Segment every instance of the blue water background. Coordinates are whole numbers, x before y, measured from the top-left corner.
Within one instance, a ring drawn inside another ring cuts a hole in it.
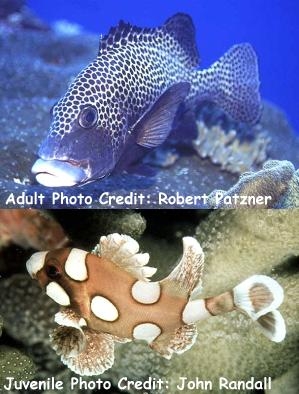
[[[202,60],[201,67],[207,67],[224,53],[233,44],[241,42],[249,42],[254,46],[259,58],[261,89],[262,97],[280,106],[286,113],[292,125],[299,135],[298,99],[299,95],[299,0],[141,0],[137,1],[129,0],[64,0],[28,0],[28,5],[43,19],[50,23],[59,19],[63,19],[80,24],[87,30],[96,33],[107,33],[110,27],[116,24],[121,19],[140,26],[152,27],[163,23],[166,18],[179,11],[188,13],[192,16],[197,32],[197,41]]]

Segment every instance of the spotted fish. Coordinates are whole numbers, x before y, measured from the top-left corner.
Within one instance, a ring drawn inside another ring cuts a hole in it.
[[[286,330],[283,318],[277,309],[283,300],[283,290],[277,282],[271,278],[263,275],[255,275],[247,279],[233,289],[217,296],[203,299],[195,298],[201,287],[201,281],[204,263],[204,254],[198,242],[192,237],[183,237],[183,254],[181,260],[168,277],[158,282],[148,280],[157,270],[147,265],[150,256],[146,253],[139,253],[139,244],[129,236],[116,234],[101,237],[92,254],[78,249],[63,248],[48,252],[37,252],[27,261],[27,269],[31,276],[36,279],[49,296],[62,307],[54,317],[59,326],[51,333],[51,343],[64,364],[79,375],[99,375],[114,364],[114,343],[141,340],[148,342],[151,348],[166,359],[170,359],[173,353],[181,354],[193,345],[197,334],[196,323],[213,316],[237,310],[250,316],[265,335],[273,341],[278,342],[284,339]]]
[[[235,45],[208,69],[198,70],[199,57],[195,41],[195,31],[191,18],[184,14],[177,14],[166,21],[164,25],[156,28],[140,28],[121,21],[118,25],[110,30],[109,34],[100,40],[99,51],[96,59],[80,72],[64,95],[52,109],[52,122],[48,135],[39,148],[39,158],[31,168],[38,182],[46,186],[70,186],[87,182],[107,176],[114,170],[125,168],[128,163],[135,161],[147,151],[160,145],[166,140],[175,123],[177,126],[188,109],[193,110],[195,102],[208,100],[216,103],[237,120],[251,123],[256,122],[260,115],[261,106],[260,101],[257,59],[253,48],[248,44]]]

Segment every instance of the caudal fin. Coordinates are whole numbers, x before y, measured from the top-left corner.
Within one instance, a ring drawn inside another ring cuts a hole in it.
[[[261,113],[261,100],[259,92],[259,79],[257,57],[255,52],[250,44],[245,43],[236,45],[231,48],[217,61],[207,70],[203,70],[202,75],[207,78],[208,84],[208,89],[211,94],[209,98],[231,115],[235,120],[250,123],[256,123],[260,117]]]
[[[286,333],[286,329],[283,317],[281,315],[276,309],[280,306],[283,300],[283,289],[275,280],[267,276],[261,275],[254,275],[242,282],[233,289],[234,301],[235,306],[248,314],[257,324],[260,330],[271,340],[275,342],[279,342],[283,340]]]

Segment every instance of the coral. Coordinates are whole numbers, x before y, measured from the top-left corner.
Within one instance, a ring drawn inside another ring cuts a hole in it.
[[[93,221],[98,228],[101,229],[101,233],[105,234],[110,233],[118,232],[122,234],[127,234],[134,238],[139,238],[143,233],[146,227],[146,221],[143,216],[139,213],[132,211],[123,211],[119,212],[111,211],[105,211],[100,213],[94,213],[94,219]]]
[[[58,310],[57,306],[46,294],[42,293],[38,285],[34,283],[28,275],[16,274],[7,279],[1,280],[0,285],[1,304],[0,305],[0,313],[3,317],[5,330],[11,337],[20,341],[27,346],[31,346],[39,342],[48,343],[49,339],[49,333],[54,326],[53,317]]]
[[[227,132],[219,125],[214,125],[209,127],[202,121],[197,121],[198,136],[193,142],[193,146],[201,158],[208,158],[215,164],[219,164],[221,169],[229,171],[233,173],[242,173],[260,165],[267,159],[267,148],[270,138],[265,132],[257,131],[260,127],[256,127],[256,131],[254,139],[241,141],[238,136],[238,132],[234,129],[232,129]]]
[[[0,314],[0,337],[2,334],[3,320],[2,316]]]
[[[146,227],[146,221],[142,214],[133,211],[125,210],[111,211],[113,210],[100,210],[76,211],[76,215],[72,210],[68,210],[61,212],[59,210],[59,215],[56,213],[53,214],[59,216],[59,221],[70,236],[74,244],[84,249],[91,250],[98,242],[100,236],[116,232],[129,235],[137,239],[141,237]],[[82,233],[84,233],[88,227],[89,236],[82,238]]]
[[[38,250],[46,250],[65,246],[68,241],[68,239],[63,229],[50,215],[38,210],[24,210],[12,209],[10,210],[0,209],[0,246],[6,246],[9,242],[13,242],[25,248],[34,248]]]
[[[226,192],[222,190],[216,190],[209,195],[209,203],[212,208],[246,208],[250,207],[255,208],[294,208],[299,207],[299,171],[295,172],[295,168],[291,162],[286,161],[268,160],[263,166],[262,170],[255,172],[246,172],[241,175],[238,182]],[[245,205],[242,205],[242,200],[238,197],[235,201],[233,196],[244,196],[253,197],[253,199],[248,199]],[[269,196],[269,199],[262,198],[259,204],[259,196]],[[216,199],[220,192],[222,198]]]
[[[273,381],[271,389],[267,390],[266,389],[266,394],[296,394],[298,393],[299,381],[299,365],[295,364],[290,370],[277,379]]]
[[[219,210],[209,215],[207,219],[201,222],[196,231],[196,235],[205,253],[204,295],[214,291],[221,292],[233,286],[240,281],[255,273],[265,273],[275,272],[273,268],[278,266],[292,256],[299,256],[299,239],[297,235],[299,231],[299,210]]]
[[[5,381],[6,377],[12,377],[17,380],[28,380],[33,378],[36,372],[36,368],[34,364],[29,357],[24,354],[18,350],[7,346],[0,346],[0,391]]]

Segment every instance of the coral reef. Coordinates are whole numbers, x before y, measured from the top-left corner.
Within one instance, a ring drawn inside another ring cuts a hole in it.
[[[298,371],[299,369],[299,365],[295,364],[290,370],[274,381],[272,386],[270,390],[266,390],[266,394],[296,394],[298,393],[299,381],[299,375]]]
[[[0,391],[2,387],[5,382],[6,377],[12,377],[17,380],[24,380],[28,381],[34,377],[36,371],[36,367],[29,357],[24,354],[18,350],[7,346],[0,346]]]
[[[262,170],[255,172],[246,172],[241,175],[238,182],[226,192],[222,190],[215,190],[209,196],[209,202],[211,207],[216,208],[267,208],[294,208],[299,207],[299,171],[295,169],[291,162],[287,161],[268,160],[263,166]],[[251,198],[246,199],[246,204],[243,203],[239,196],[246,196]],[[260,196],[269,196],[269,198],[260,198]],[[234,201],[234,196],[238,197]],[[216,197],[220,194],[221,198]]]
[[[54,325],[49,318],[49,316],[54,316],[58,309],[56,305],[44,294],[40,290],[36,283],[33,287],[28,275],[16,274],[5,280],[1,280],[0,285],[0,294],[6,295],[2,297],[3,300],[0,305],[0,313],[3,317],[5,330],[11,337],[20,341],[27,346],[31,346],[39,342],[48,343],[49,332],[53,329]]]

